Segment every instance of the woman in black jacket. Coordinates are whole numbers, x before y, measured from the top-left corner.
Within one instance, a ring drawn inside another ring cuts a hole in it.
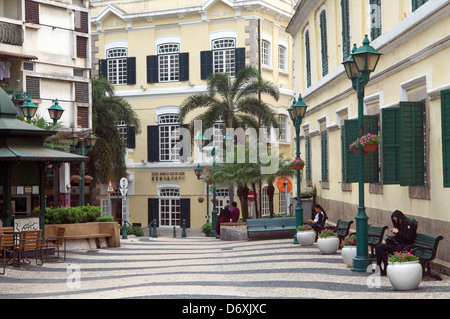
[[[394,252],[405,250],[406,247],[414,243],[415,238],[417,229],[415,224],[410,221],[401,211],[397,210],[392,213],[391,217],[394,227],[390,230],[395,236],[389,236],[384,244],[379,244],[375,247],[375,251],[377,260],[377,264],[381,270],[381,275],[386,275],[387,257],[388,254],[392,254]],[[384,265],[384,270],[381,266],[382,261]]]

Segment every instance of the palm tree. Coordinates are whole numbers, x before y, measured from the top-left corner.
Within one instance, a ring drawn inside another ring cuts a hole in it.
[[[204,112],[194,118],[190,125],[192,130],[194,120],[201,120],[203,129],[210,128],[219,121],[224,123],[225,127],[232,128],[236,128],[240,127],[245,128],[252,127],[257,129],[261,126],[268,127],[278,127],[278,122],[274,113],[266,103],[260,100],[257,96],[260,93],[268,94],[278,102],[279,96],[279,91],[277,87],[271,83],[262,79],[258,70],[253,67],[248,66],[241,69],[232,81],[230,77],[227,73],[215,73],[210,75],[207,80],[207,93],[193,95],[185,99],[181,107],[179,117],[182,124],[188,113],[195,110],[205,108]]]
[[[125,142],[119,134],[117,127],[120,121],[124,121],[128,127],[134,127],[136,135],[141,133],[141,126],[139,118],[128,102],[122,98],[115,95],[114,86],[104,77],[98,77],[92,80],[93,102],[93,111],[92,118],[94,135],[98,138],[98,142],[91,155],[94,160],[89,163],[90,167],[94,172],[94,177],[103,183],[107,183],[110,178],[117,180],[126,175],[126,166],[125,162],[126,148]]]

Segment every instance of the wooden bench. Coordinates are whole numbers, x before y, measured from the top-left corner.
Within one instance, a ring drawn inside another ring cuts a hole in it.
[[[14,228],[12,227],[0,227],[0,234],[4,233],[5,232],[14,232]]]
[[[247,232],[249,240],[256,239],[269,239],[292,238],[296,233],[296,217],[287,217],[283,218],[277,218],[247,219]]]
[[[431,270],[430,262],[436,257],[437,250],[439,243],[443,238],[443,236],[437,236],[420,233],[417,233],[415,241],[413,245],[406,247],[406,250],[408,250],[412,253],[419,258],[421,264],[423,269],[423,276],[427,275],[438,280],[443,280],[440,276],[436,275],[432,275]]]
[[[340,243],[346,236],[350,235],[349,234],[350,227],[353,222],[354,221],[348,221],[340,219],[337,222],[335,227],[331,227],[327,226],[323,228],[326,229],[327,229],[332,231],[336,233],[338,236],[340,240]]]

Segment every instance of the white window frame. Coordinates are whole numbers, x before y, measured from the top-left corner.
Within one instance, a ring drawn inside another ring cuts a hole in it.
[[[226,73],[233,77],[235,76],[235,71],[236,59],[235,55],[236,43],[236,38],[229,38],[225,37],[223,38],[219,38],[212,40],[211,44],[213,53],[213,73],[219,73],[221,72]]]
[[[114,85],[127,85],[127,68],[128,48],[124,47],[113,47],[106,50],[107,70],[108,80]]]
[[[287,122],[287,118],[285,114],[280,114],[278,115],[279,121],[279,135],[278,137],[280,142],[288,142],[288,133],[287,126],[288,128]]]
[[[159,189],[159,219],[160,227],[166,227],[181,226],[181,196],[179,187],[165,187]]]
[[[286,72],[287,72],[287,47],[283,45],[279,45],[278,48],[278,65],[279,71]]]
[[[180,125],[178,119],[178,114],[163,114],[158,116],[159,132],[159,158],[160,162],[179,161],[181,156],[179,155],[180,149]]]
[[[267,40],[262,40],[261,43],[261,65],[269,68],[271,67],[271,42]]]
[[[262,189],[261,200],[261,216],[265,217],[266,216],[270,216],[269,197],[267,191],[268,193],[268,186],[264,186]]]
[[[180,56],[180,43],[162,43],[157,46],[158,58],[158,68],[159,72],[158,77],[159,82],[175,82],[179,81],[180,75],[180,66],[179,62]]]

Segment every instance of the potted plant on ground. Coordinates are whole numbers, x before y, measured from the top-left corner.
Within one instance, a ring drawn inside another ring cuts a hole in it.
[[[316,237],[316,234],[312,227],[308,225],[302,225],[297,228],[297,239],[301,246],[309,246],[313,245],[314,242]]]
[[[324,254],[335,254],[337,251],[339,247],[339,239],[337,236],[337,234],[330,230],[326,229],[325,228],[318,236],[317,244],[321,253]]]
[[[407,251],[402,251],[400,252],[396,252],[388,259],[387,274],[389,280],[391,284],[395,290],[412,290],[417,289],[419,285],[422,278],[422,267],[419,261],[418,257]]]
[[[375,152],[382,138],[378,135],[369,133],[361,137],[358,137],[357,140],[352,143],[349,147],[349,148],[354,150],[355,154],[358,155],[359,151],[359,145],[363,146],[364,154],[365,155],[369,152]]]
[[[356,235],[350,235],[346,237],[342,240],[341,247],[341,254],[344,261],[348,267],[353,267],[353,260],[356,255]]]
[[[290,162],[290,166],[295,170],[302,170],[304,168],[305,162],[300,158],[296,158]]]
[[[82,179],[81,176],[77,175],[72,175],[71,177],[71,181],[76,184],[80,183],[81,179]]]
[[[89,175],[85,175],[84,179],[87,184],[91,183],[91,182],[93,179],[93,177]]]

